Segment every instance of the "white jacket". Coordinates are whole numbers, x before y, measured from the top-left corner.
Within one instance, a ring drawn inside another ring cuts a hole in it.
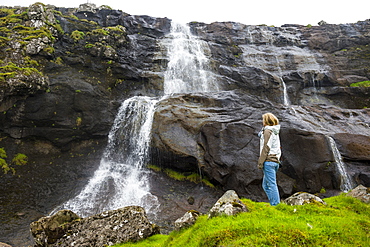
[[[278,162],[280,161],[281,153],[281,148],[279,135],[280,129],[280,125],[275,125],[273,126],[265,126],[261,131],[259,134],[260,140],[260,152],[259,165],[261,165],[266,161],[271,161]],[[268,138],[267,142],[265,142],[265,138]]]

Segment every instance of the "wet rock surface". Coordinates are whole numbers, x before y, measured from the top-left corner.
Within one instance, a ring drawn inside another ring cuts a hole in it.
[[[353,140],[357,143],[363,143],[363,149],[359,148],[357,152],[365,152],[368,157],[367,145],[369,141],[369,130],[362,120],[368,119],[368,110],[344,110],[333,106],[297,107],[274,106],[269,102],[260,99],[235,92],[222,92],[213,94],[178,95],[160,103],[154,118],[152,140],[154,148],[152,155],[158,155],[162,159],[154,158],[152,162],[158,165],[184,171],[196,171],[200,169],[205,176],[224,189],[235,189],[239,195],[256,200],[266,200],[261,187],[262,175],[256,165],[258,157],[258,139],[257,134],[261,127],[261,112],[272,112],[277,115],[281,122],[281,136],[283,156],[282,167],[278,173],[280,192],[284,198],[297,191],[318,192],[323,188],[337,189],[340,184],[332,148],[328,138],[332,136],[338,143],[339,148],[344,148],[343,141],[343,136],[347,136],[346,141]],[[346,163],[350,166],[351,176],[359,183],[367,183],[368,169],[368,158],[357,155],[358,160],[346,159]],[[350,114],[358,116],[353,119]],[[359,135],[353,133],[364,133]]]

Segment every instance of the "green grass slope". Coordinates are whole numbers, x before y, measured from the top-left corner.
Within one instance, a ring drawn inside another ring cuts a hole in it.
[[[289,206],[283,203],[273,208],[266,203],[259,203],[246,199],[241,200],[246,204],[250,211],[234,216],[226,216],[209,219],[205,216],[199,217],[195,225],[187,229],[179,231],[174,231],[169,235],[155,235],[145,240],[134,243],[126,243],[114,246],[119,247],[148,246],[165,246],[178,247],[205,246],[332,246],[370,246],[370,205],[364,203],[357,199],[343,195],[329,198],[324,200],[328,205],[316,204],[309,204],[301,206]]]

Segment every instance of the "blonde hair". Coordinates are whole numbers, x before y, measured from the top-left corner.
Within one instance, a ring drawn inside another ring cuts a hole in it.
[[[271,113],[267,113],[262,115],[263,124],[264,126],[267,125],[271,126],[278,125],[279,123],[279,121],[276,116]]]

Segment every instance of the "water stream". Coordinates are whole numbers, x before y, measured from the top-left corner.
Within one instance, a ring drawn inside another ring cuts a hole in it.
[[[339,172],[340,180],[340,188],[342,191],[347,192],[355,187],[355,186],[352,180],[347,172],[346,166],[338,149],[335,140],[331,137],[327,137],[329,141],[333,154],[336,163],[338,174]]]
[[[164,76],[164,91],[166,95],[177,93],[209,92],[219,91],[219,87],[214,75],[211,71],[208,58],[206,54],[210,55],[210,50],[207,43],[199,39],[191,33],[189,26],[181,23],[172,23],[171,32],[161,43],[168,48],[168,56],[169,64]]]

